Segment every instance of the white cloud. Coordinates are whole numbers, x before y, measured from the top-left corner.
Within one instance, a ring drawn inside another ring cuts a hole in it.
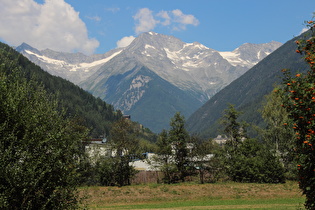
[[[91,20],[93,20],[97,22],[101,21],[101,18],[99,16],[95,16],[89,17],[91,16],[87,16],[85,17]]]
[[[157,23],[159,23],[159,21],[155,20],[154,15],[153,17],[153,12],[147,8],[144,8],[140,9],[134,17],[133,17],[136,22],[136,26],[135,30],[136,34],[139,34],[143,32],[147,32],[154,29]]]
[[[106,8],[105,11],[109,11],[115,14],[116,13],[120,11],[120,8],[116,7],[112,7],[114,8]]]
[[[87,29],[85,23],[80,19],[78,11],[77,13],[72,6],[62,0],[45,0],[44,4],[39,4],[32,0],[1,0],[0,13],[0,38],[12,45],[16,46],[24,42],[25,42],[39,49],[49,48],[55,50],[67,52],[79,51],[90,55],[99,46],[99,42],[95,39],[89,39]]]
[[[123,37],[121,40],[117,41],[117,48],[126,47],[129,45],[130,45],[130,43],[136,38],[133,36],[128,36],[130,37],[126,36],[128,37]]]
[[[160,23],[165,26],[172,24],[171,23],[171,19],[167,11],[160,11],[157,15],[157,17],[160,17],[164,19],[164,21]]]
[[[170,11],[163,11],[165,10],[160,11],[155,15],[150,9],[146,8],[141,8],[143,9],[138,10],[137,14],[133,17],[136,22],[135,33],[139,34],[143,32],[147,32],[153,30],[157,25],[167,26],[172,28],[172,30],[186,30],[186,25],[191,25],[195,26],[199,25],[199,21],[197,18],[190,14],[185,14],[180,10],[178,9]]]
[[[188,15],[184,14],[183,13],[181,10],[177,9],[172,11],[173,17],[174,15],[173,21],[179,23],[181,28],[184,30],[186,29],[186,25],[191,25],[195,26],[199,25],[199,20],[192,15]]]

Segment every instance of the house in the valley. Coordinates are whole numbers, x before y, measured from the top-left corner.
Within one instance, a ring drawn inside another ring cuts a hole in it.
[[[134,160],[128,164],[132,166],[137,170],[140,171],[156,171],[158,170],[157,167],[155,167],[156,164],[154,160],[155,153],[150,153],[148,152],[143,154],[143,158],[142,159],[138,159]]]

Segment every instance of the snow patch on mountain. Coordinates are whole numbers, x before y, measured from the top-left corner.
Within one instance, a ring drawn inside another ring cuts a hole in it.
[[[157,33],[150,31],[152,32],[147,32],[151,35],[159,35]]]
[[[244,67],[247,66],[252,66],[256,64],[257,63],[253,63],[243,60],[240,58],[240,54],[233,51],[234,52],[218,52],[222,57],[228,61],[231,65],[236,66],[240,66]]]
[[[198,68],[202,68],[208,65],[207,61],[203,60],[214,52],[209,48],[208,48],[201,44],[197,43],[186,43],[188,44],[184,44],[182,48],[178,50],[173,50],[173,51],[168,48],[164,48],[164,50],[168,59],[175,65],[175,68],[188,72]]]
[[[34,55],[35,56],[41,61],[45,63],[54,65],[58,65],[61,67],[68,67],[66,68],[70,70],[68,71],[76,71],[81,70],[85,72],[89,72],[91,68],[95,67],[96,66],[104,64],[110,60],[114,57],[122,52],[122,50],[119,51],[106,58],[94,61],[89,63],[85,63],[71,64],[66,62],[62,60],[53,59],[43,55],[40,55],[28,50],[26,50],[24,51],[30,55]]]
[[[119,51],[106,58],[94,61],[90,63],[81,63],[74,65],[75,67],[69,71],[76,71],[78,69],[84,69],[85,71],[89,71],[89,69],[96,66],[105,64],[106,63],[116,56],[122,52],[122,50]]]
[[[145,46],[145,50],[146,49],[150,48],[155,49],[155,47],[151,45],[146,44]]]
[[[67,65],[67,63],[65,61],[53,59],[46,56],[41,55],[31,52],[33,51],[25,50],[25,52],[31,55],[33,55],[37,57],[40,61],[47,63],[62,66],[60,67]]]
[[[273,41],[269,43],[259,44],[246,43],[237,48],[231,52],[217,52],[232,65],[235,66],[239,66],[243,67],[250,68],[257,64],[259,62],[264,58],[270,54],[275,50],[283,44]]]
[[[116,105],[118,105],[125,111],[129,111],[143,96],[146,90],[147,83],[151,81],[152,79],[151,77],[142,75],[138,75],[137,77],[133,78],[133,80],[132,80],[129,88],[123,95]]]

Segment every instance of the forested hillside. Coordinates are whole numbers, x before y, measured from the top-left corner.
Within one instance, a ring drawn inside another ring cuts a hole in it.
[[[81,88],[66,80],[59,77],[53,76],[46,72],[9,46],[3,43],[0,43],[0,64],[6,66],[7,73],[9,73],[15,69],[21,69],[25,74],[24,76],[28,79],[33,79],[43,85],[48,93],[57,94],[60,102],[60,108],[65,109],[68,116],[76,117],[78,120],[82,121],[82,124],[89,128],[91,137],[98,137],[101,135],[107,135],[109,132],[110,126],[113,122],[122,117],[121,112],[114,110],[113,106],[104,102],[100,99],[93,96]]]
[[[256,125],[262,125],[263,121],[259,112],[260,109],[265,100],[264,96],[268,94],[273,90],[274,86],[282,81],[283,75],[281,71],[284,68],[292,70],[292,73],[299,72],[305,72],[309,68],[302,58],[302,56],[294,51],[298,48],[294,42],[307,34],[303,34],[300,36],[292,39],[276,50],[252,68],[239,78],[234,81],[229,85],[219,92],[193,114],[189,118],[187,121],[187,126],[190,133],[197,133],[204,137],[214,137],[221,132],[218,120],[222,115],[224,109],[228,108],[228,104],[234,104],[235,108],[243,112],[243,113],[240,119]]]

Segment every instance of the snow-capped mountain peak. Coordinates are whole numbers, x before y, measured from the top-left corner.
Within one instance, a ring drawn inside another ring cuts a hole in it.
[[[216,93],[240,76],[282,44],[275,42],[263,44],[244,44],[230,52],[220,52],[197,42],[186,43],[175,37],[160,34],[153,32],[148,32],[139,35],[130,45],[124,48],[115,49],[103,54],[89,56],[79,53],[66,53],[49,50],[37,50],[25,44],[15,49],[22,53],[32,61],[50,73],[67,79],[80,86],[94,95],[112,104],[126,114],[132,115],[134,120],[144,124],[151,125],[150,129],[158,131],[157,126],[161,128],[168,125],[172,111],[183,111],[187,117],[199,106],[208,100]]]
[[[81,53],[68,53],[58,52],[48,49],[40,51],[24,43],[16,48],[16,49],[35,63],[42,67],[45,70],[54,75],[60,76],[69,80],[77,84],[92,75],[102,65],[109,61],[113,58],[121,53],[123,49],[114,50],[102,55],[87,56]]]
[[[234,66],[235,66],[252,67],[276,49],[282,45],[282,44],[278,42],[272,41],[273,42],[262,44],[256,44],[246,43],[237,48],[231,52],[219,52],[221,56]]]

